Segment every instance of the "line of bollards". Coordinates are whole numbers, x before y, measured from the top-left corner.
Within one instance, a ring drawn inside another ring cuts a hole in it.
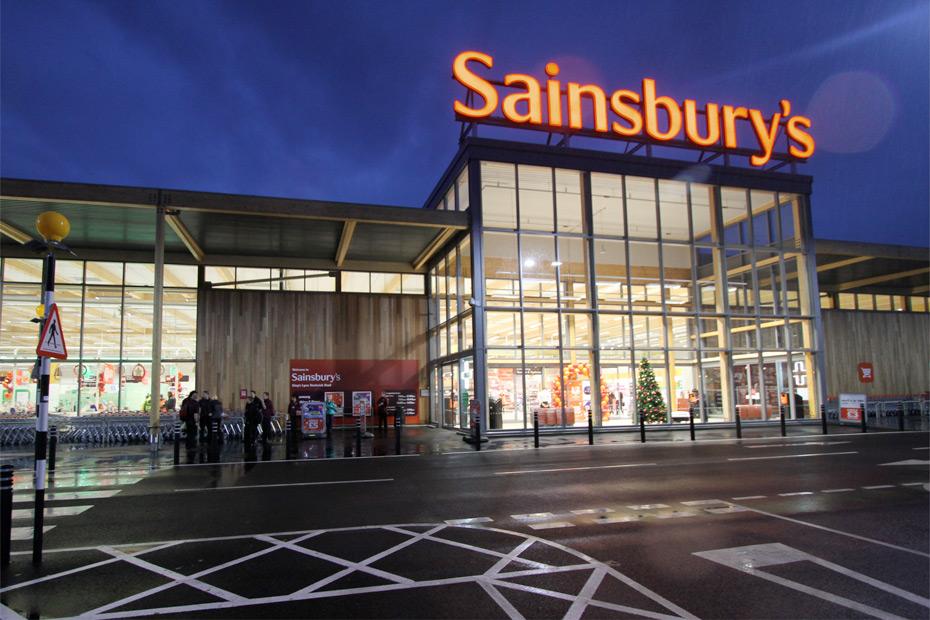
[[[12,465],[5,464],[0,467],[0,554],[2,554],[0,562],[4,566],[9,566],[11,558],[11,540],[12,518],[13,492],[13,475],[14,469]]]

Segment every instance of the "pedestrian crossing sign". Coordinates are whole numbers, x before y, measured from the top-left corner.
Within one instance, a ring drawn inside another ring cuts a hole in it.
[[[48,312],[36,352],[40,356],[66,360],[68,356],[63,331],[62,333],[61,321],[58,309],[57,304],[52,304]]]

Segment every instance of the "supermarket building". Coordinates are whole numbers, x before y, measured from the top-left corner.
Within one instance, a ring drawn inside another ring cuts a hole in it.
[[[479,106],[470,91],[456,110],[462,125],[460,148],[420,209],[174,190],[6,179],[0,180],[0,405],[5,416],[34,408],[35,307],[40,297],[41,261],[27,248],[36,214],[53,209],[70,217],[72,256],[59,255],[56,294],[72,356],[52,367],[51,410],[74,416],[147,409],[153,380],[163,393],[210,389],[231,409],[240,408],[241,389],[268,390],[281,407],[291,392],[293,360],[311,360],[332,375],[360,372],[403,362],[413,371],[400,386],[382,380],[372,391],[414,388],[417,405],[409,421],[465,430],[470,401],[477,402],[490,433],[531,429],[534,412],[551,429],[586,427],[589,408],[597,427],[622,429],[637,424],[636,385],[648,362],[661,390],[664,411],[654,424],[682,422],[692,407],[700,424],[777,420],[781,404],[796,423],[817,418],[840,392],[860,392],[876,398],[926,398],[930,355],[930,261],[926,248],[816,240],[811,225],[812,177],[797,173],[797,154],[772,152],[762,165],[751,164],[754,149],[727,148],[724,135],[703,147],[649,135],[619,135],[625,150],[592,148],[599,130],[528,124],[546,143],[478,138],[478,125],[520,126],[509,116],[468,117]],[[645,126],[648,93],[644,83],[641,101]]]

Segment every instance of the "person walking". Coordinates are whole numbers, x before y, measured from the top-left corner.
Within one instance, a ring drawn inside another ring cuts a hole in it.
[[[378,418],[378,426],[379,430],[383,429],[386,433],[388,429],[387,416],[387,400],[384,395],[381,395],[376,404],[376,411]]]
[[[197,398],[197,391],[191,391],[189,395],[182,401],[179,414],[180,419],[184,422],[186,431],[186,436],[188,444],[194,442],[197,434],[197,418],[200,408]]]
[[[165,404],[166,413],[171,414],[176,410],[176,400],[174,392],[168,391],[168,397]]]
[[[267,444],[270,440],[272,433],[272,421],[275,416],[275,411],[273,403],[268,392],[263,392],[263,414],[261,422],[262,430],[262,438],[263,444]]]
[[[252,449],[257,439],[258,432],[258,428],[262,418],[263,403],[257,396],[253,389],[250,393],[250,397],[245,409],[245,423],[246,427],[245,436],[245,445],[246,449]]]
[[[202,441],[209,438],[210,420],[212,412],[212,400],[208,391],[204,390],[202,393],[202,397],[199,402],[199,436]]]

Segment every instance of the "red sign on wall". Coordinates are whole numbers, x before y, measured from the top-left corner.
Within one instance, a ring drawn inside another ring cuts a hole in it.
[[[351,415],[352,397],[353,392],[371,392],[373,404],[383,394],[416,393],[418,388],[418,372],[419,364],[417,360],[320,360],[292,359],[290,363],[290,382],[291,394],[297,396],[299,401],[310,400],[323,402],[330,400],[338,406],[338,415]],[[404,409],[406,416],[414,417],[418,415],[416,398],[412,404]]]
[[[874,369],[871,362],[862,362],[858,364],[857,369],[858,378],[860,383],[872,383],[874,380]]]

